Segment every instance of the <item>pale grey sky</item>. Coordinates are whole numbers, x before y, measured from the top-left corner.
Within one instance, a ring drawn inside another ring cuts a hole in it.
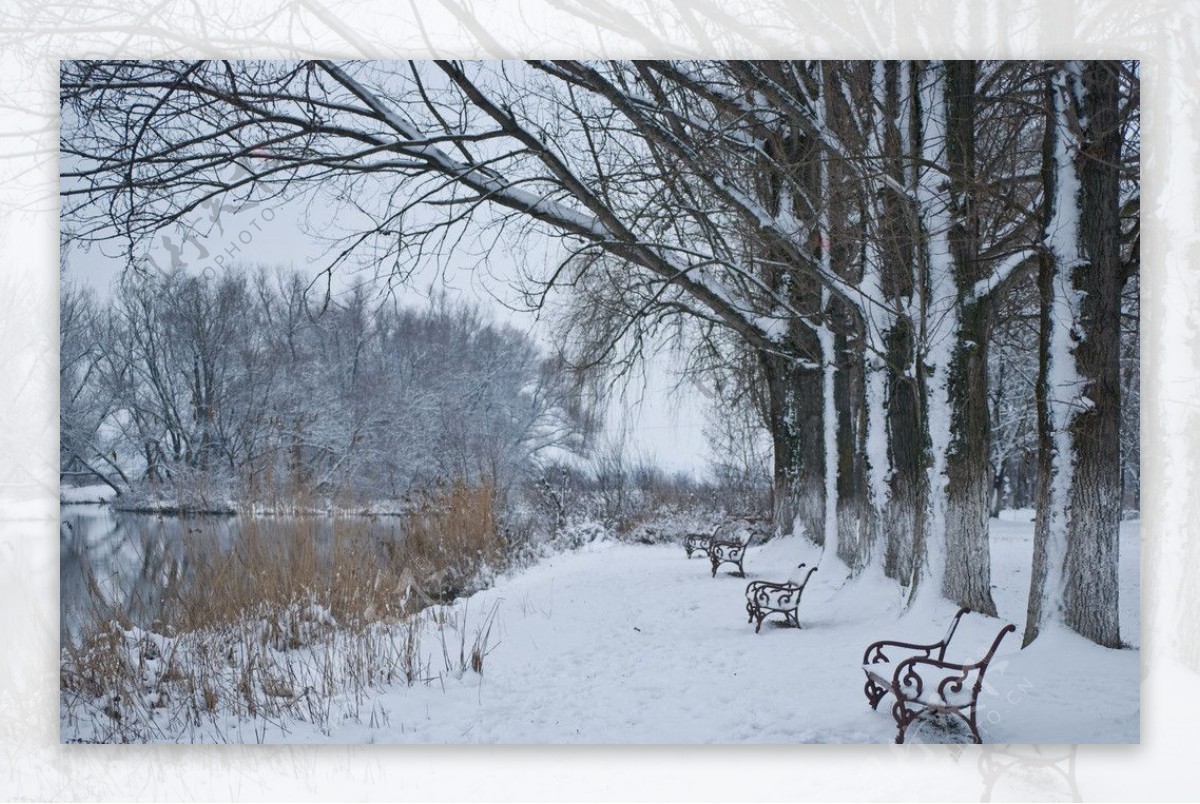
[[[191,234],[183,227],[157,234],[147,255],[149,268],[168,268],[174,259],[196,273],[232,266],[252,270],[257,266],[283,266],[316,276],[327,263],[323,245],[309,232],[337,222],[314,221],[304,202],[275,200],[239,210],[227,208],[198,211],[190,221],[197,232]],[[670,471],[688,471],[701,478],[707,470],[710,454],[703,434],[706,396],[693,384],[679,384],[677,361],[665,352],[648,360],[642,377],[634,379],[610,401],[606,426],[610,436],[624,435],[630,456],[649,459]],[[519,310],[519,296],[512,286],[518,275],[518,261],[527,266],[529,259],[553,259],[558,247],[551,238],[529,235],[538,240],[521,244],[523,253],[512,254],[502,238],[487,253],[447,259],[441,267],[427,263],[395,294],[416,304],[428,298],[431,287],[479,305],[497,320],[509,323],[548,347],[553,337],[548,321]],[[85,253],[73,247],[67,254],[67,275],[106,297],[126,263],[116,243],[94,245]],[[368,288],[383,289],[383,280],[374,278],[372,270],[344,268],[335,273],[333,289],[336,294],[364,282]]]

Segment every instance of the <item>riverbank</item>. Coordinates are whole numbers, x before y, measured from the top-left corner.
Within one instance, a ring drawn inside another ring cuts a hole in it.
[[[154,495],[145,492],[120,495],[110,486],[102,483],[84,486],[63,486],[60,490],[60,505],[82,505],[91,504],[110,505],[116,510],[131,513],[143,513],[170,516],[242,515],[259,516],[404,516],[412,511],[414,505],[396,500],[380,500],[358,505],[340,505],[331,500],[287,500],[240,502],[226,494],[210,497],[198,494],[182,501],[176,496],[165,494]]]
[[[801,630],[765,624],[760,635],[746,621],[743,580],[720,572],[712,578],[706,560],[686,559],[680,546],[621,543],[604,537],[573,550],[548,556],[532,567],[499,576],[490,587],[449,605],[431,607],[407,622],[355,633],[324,621],[320,610],[297,613],[313,642],[279,649],[254,622],[225,636],[226,644],[251,644],[266,669],[237,686],[232,669],[224,672],[240,703],[207,711],[187,682],[169,678],[170,654],[184,676],[197,648],[176,637],[123,632],[124,656],[169,693],[160,710],[192,713],[191,719],[157,727],[145,737],[150,742],[395,743],[700,743],[891,742],[896,730],[885,705],[876,713],[866,705],[859,663],[867,643],[885,637],[929,642],[940,638],[955,608],[947,601],[926,599],[904,612],[893,582],[868,573],[850,581],[825,567],[813,577],[800,608]],[[1122,633],[1130,649],[1109,651],[1052,626],[1028,649],[1019,651],[1019,632],[1003,643],[988,675],[979,720],[985,741],[995,743],[1137,742],[1139,735],[1139,522],[1122,524],[1121,555]],[[1033,525],[1026,513],[993,522],[994,595],[1003,620],[1022,626]],[[786,537],[750,549],[746,560],[747,578],[783,578],[798,561],[818,562],[819,550],[802,538]],[[102,707],[71,705],[64,694],[62,739],[96,739],[114,727]],[[385,673],[352,694],[318,695],[309,670],[349,677],[370,667]],[[1001,624],[991,618],[969,617],[957,638],[976,645],[992,639]],[[296,683],[280,688],[267,680],[287,666]],[[277,701],[270,715],[245,700]],[[201,703],[183,706],[174,696]]]

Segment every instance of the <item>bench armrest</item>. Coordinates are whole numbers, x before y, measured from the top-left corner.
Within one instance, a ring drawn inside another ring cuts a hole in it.
[[[793,607],[798,603],[803,591],[804,586],[793,584],[771,584],[758,587],[751,593],[748,589],[747,598],[751,605],[768,609],[777,609]]]
[[[900,660],[912,658],[914,654],[919,654],[923,658],[930,658],[934,652],[944,648],[944,641],[928,644],[920,644],[889,640],[880,640],[868,646],[863,657],[862,665],[883,664],[892,664],[893,658],[883,651],[887,649],[895,649],[890,652]]]

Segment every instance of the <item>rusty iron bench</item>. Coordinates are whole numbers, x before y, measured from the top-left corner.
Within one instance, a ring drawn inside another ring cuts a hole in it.
[[[738,576],[745,577],[743,562],[746,549],[752,537],[752,532],[748,529],[743,529],[741,538],[727,539],[720,539],[715,537],[709,542],[708,552],[712,569],[712,578],[716,575],[718,567],[726,563],[735,565],[738,569]]]
[[[786,623],[800,629],[797,612],[799,603],[805,587],[811,576],[818,569],[815,565],[806,574],[802,573],[805,563],[800,563],[793,579],[783,583],[756,580],[749,583],[746,589],[746,607],[749,617],[748,622],[756,622],[755,632],[759,633],[764,619],[771,614],[783,614]],[[804,579],[799,580],[801,573]]]
[[[864,690],[873,710],[889,691],[895,696],[892,711],[897,727],[896,743],[903,743],[906,731],[913,722],[926,713],[937,715],[956,715],[965,722],[975,743],[982,743],[976,718],[979,695],[988,666],[1005,636],[1017,629],[1009,623],[1001,629],[982,658],[975,662],[957,663],[946,661],[946,652],[963,616],[971,612],[968,607],[962,607],[954,617],[944,638],[932,644],[920,644],[883,640],[871,644],[864,653],[863,667],[867,680]]]
[[[693,532],[685,534],[683,545],[689,560],[695,553],[700,553],[709,558],[712,565],[712,574],[715,578],[717,568],[724,563],[734,564],[738,569],[738,574],[744,577],[743,561],[745,549],[756,534],[770,536],[760,517],[729,517],[714,527],[712,534]],[[728,535],[732,532],[739,535]]]
[[[736,516],[726,518],[714,526],[711,533],[690,532],[685,535],[683,545],[689,560],[696,552],[710,558],[711,543],[715,540],[732,541],[728,538],[722,539],[722,531],[727,532],[740,526],[750,529],[752,533],[762,529],[762,518]]]
[[[706,534],[693,532],[686,535],[684,541],[684,546],[688,559],[691,559],[694,553],[700,553],[707,557],[709,554],[709,548],[712,541],[715,537],[717,528],[712,534]]]

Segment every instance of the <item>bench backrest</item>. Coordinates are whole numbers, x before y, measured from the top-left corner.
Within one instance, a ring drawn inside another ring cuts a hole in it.
[[[963,616],[971,612],[970,607],[962,606],[952,620],[944,638],[940,643],[940,647],[936,654],[933,658],[939,661],[945,661],[946,652],[956,631]]]

